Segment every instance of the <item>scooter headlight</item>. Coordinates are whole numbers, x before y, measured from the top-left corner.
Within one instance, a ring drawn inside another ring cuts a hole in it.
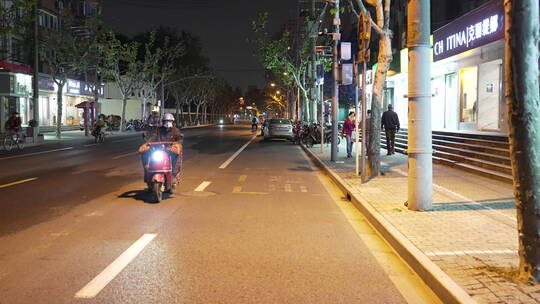
[[[152,160],[156,162],[160,162],[163,161],[166,155],[167,154],[163,151],[154,151],[152,155]]]

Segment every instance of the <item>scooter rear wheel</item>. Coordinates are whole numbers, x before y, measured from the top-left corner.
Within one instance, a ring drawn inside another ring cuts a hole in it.
[[[161,184],[159,183],[154,183],[152,186],[154,196],[156,204],[157,203],[158,203],[162,200],[163,194],[162,190],[161,189]]]

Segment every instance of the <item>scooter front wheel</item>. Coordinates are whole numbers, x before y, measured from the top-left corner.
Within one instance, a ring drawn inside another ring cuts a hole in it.
[[[163,194],[161,187],[162,188],[160,183],[153,183],[152,188],[155,199],[155,202],[158,203],[162,200]]]

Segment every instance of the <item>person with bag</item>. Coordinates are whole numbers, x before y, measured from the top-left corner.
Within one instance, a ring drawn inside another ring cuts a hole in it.
[[[355,114],[354,112],[350,112],[348,116],[349,117],[345,119],[341,136],[346,137],[347,153],[347,158],[351,158],[352,156],[352,150],[353,144],[355,141],[355,137],[354,139],[353,135],[355,128]]]

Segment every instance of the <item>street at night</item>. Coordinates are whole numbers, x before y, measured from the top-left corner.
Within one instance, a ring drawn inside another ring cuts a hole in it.
[[[407,304],[540,304],[540,0],[89,0],[0,0],[0,304],[246,303]]]
[[[113,137],[100,146],[85,140],[36,147],[16,155],[1,153],[0,164],[5,168],[0,179],[1,210],[0,287],[1,303],[309,303],[352,302],[405,303],[436,303],[437,299],[374,232],[363,218],[320,171],[306,157],[299,147],[287,141],[266,142],[254,137],[247,127],[219,126],[199,129],[185,129],[184,171],[178,192],[156,205],[145,189],[139,157],[135,152],[142,141],[141,134]],[[144,235],[156,236],[118,273],[108,271],[105,287],[77,296],[80,291]],[[232,162],[227,162],[240,148],[252,141]],[[10,186],[4,185],[32,178],[36,180]]]

